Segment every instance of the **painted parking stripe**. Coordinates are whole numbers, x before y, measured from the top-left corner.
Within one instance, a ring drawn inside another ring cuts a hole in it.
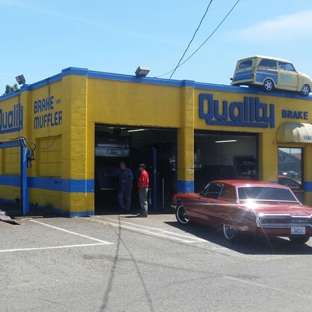
[[[26,248],[10,249],[4,250],[0,250],[0,253],[17,252],[21,251],[25,251],[44,250],[60,249],[69,248],[86,247],[97,246],[101,246],[109,244],[112,244],[110,243],[96,243],[92,244],[84,244],[70,245],[58,246],[42,247]]]
[[[108,218],[99,217],[102,221],[115,227],[121,227],[125,229],[133,230],[137,232],[144,233],[156,236],[164,237],[168,239],[180,241],[181,242],[190,244],[191,243],[206,242],[208,241],[200,238],[194,237],[187,235],[186,235],[175,233],[173,232],[151,227],[124,221],[117,220]]]
[[[229,280],[233,280],[235,283],[236,286],[239,281],[239,283],[243,283],[249,285],[255,286],[260,288],[264,288],[270,290],[278,291],[279,292],[288,295],[292,297],[297,296],[297,297],[307,299],[312,300],[311,296],[298,293],[294,293],[294,291],[286,291],[283,289],[266,285],[267,284],[262,284],[254,282],[248,280],[244,280],[239,278],[236,278],[232,276],[224,276],[222,277]]]
[[[32,222],[46,226],[57,230],[63,231],[63,232],[78,236],[92,240],[99,242],[103,244],[114,244],[112,243],[95,238],[85,235],[74,232],[67,230],[54,226],[41,222],[40,222],[36,220],[30,220],[28,221]]]

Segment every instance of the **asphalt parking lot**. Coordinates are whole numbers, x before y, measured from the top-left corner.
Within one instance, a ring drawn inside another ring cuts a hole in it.
[[[37,218],[25,217],[17,219],[19,225],[0,222],[0,247],[1,311],[254,311],[310,311],[312,302],[310,275],[312,271],[311,259],[312,249],[311,239],[306,245],[295,246],[286,239],[276,238],[269,241],[265,239],[234,245],[225,242],[221,233],[198,226],[181,227],[176,221],[173,214],[155,214],[145,218],[138,218],[134,215],[105,215],[86,218]]]

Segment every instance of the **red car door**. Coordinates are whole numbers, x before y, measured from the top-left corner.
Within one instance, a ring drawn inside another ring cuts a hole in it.
[[[194,203],[192,205],[187,211],[188,214],[191,220],[198,223],[205,224],[210,226],[214,226],[216,222],[215,217],[217,213],[220,208],[220,202],[219,198],[222,188],[222,183],[211,183],[199,194],[197,199],[194,199]]]

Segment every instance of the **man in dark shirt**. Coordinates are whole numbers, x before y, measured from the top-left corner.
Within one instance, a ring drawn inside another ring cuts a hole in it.
[[[133,174],[131,170],[130,169],[126,167],[126,163],[121,161],[120,165],[120,169],[112,173],[108,174],[104,173],[105,178],[106,177],[113,177],[118,176],[119,182],[118,201],[121,208],[127,212],[131,211],[130,210],[131,200],[132,190]]]

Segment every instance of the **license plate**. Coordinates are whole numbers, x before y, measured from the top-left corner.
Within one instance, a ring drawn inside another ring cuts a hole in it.
[[[108,149],[107,152],[108,155],[121,155],[122,153],[120,149]]]
[[[305,232],[305,227],[291,227],[291,234],[297,235],[295,234],[300,235],[305,234],[306,230]]]

